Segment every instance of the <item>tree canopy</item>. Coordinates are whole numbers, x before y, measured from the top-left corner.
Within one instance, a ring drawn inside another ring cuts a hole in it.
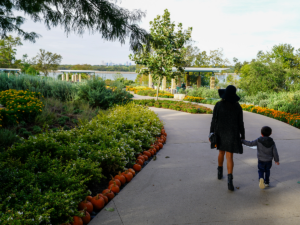
[[[22,60],[17,60],[15,56],[16,56],[16,47],[22,45],[22,43],[19,37],[13,38],[15,37],[9,36],[8,37],[4,39],[0,39],[0,67],[5,68],[16,68],[19,64],[21,61]]]
[[[26,40],[34,41],[40,36],[34,32],[28,32],[21,29],[21,25],[25,22],[25,18],[20,16],[14,16],[17,11],[22,12],[29,17],[35,22],[43,22],[48,29],[61,25],[68,36],[72,32],[81,35],[86,31],[93,33],[99,32],[104,40],[118,40],[123,44],[128,36],[130,40],[130,48],[134,51],[138,51],[142,49],[142,43],[146,44],[148,50],[149,49],[151,37],[145,30],[140,28],[136,23],[140,22],[145,15],[144,11],[138,10],[130,11],[117,5],[117,1],[114,3],[108,0],[41,0],[37,1],[19,0],[0,0],[0,34],[1,38],[6,38],[10,32],[16,32]]]
[[[34,64],[34,66],[36,70],[43,72],[45,76],[48,76],[50,70],[55,70],[59,67],[58,66],[62,59],[62,56],[55,53],[48,52],[44,51],[46,50],[40,49],[40,51],[37,55],[37,56],[33,58],[35,66]]]
[[[154,80],[158,80],[160,82],[165,77],[173,78],[178,75],[181,75],[184,71],[183,67],[186,63],[185,55],[187,50],[184,46],[185,44],[191,37],[192,28],[188,28],[185,32],[183,29],[183,25],[180,22],[177,26],[177,30],[174,30],[176,26],[174,22],[171,22],[170,15],[169,11],[166,9],[163,16],[157,16],[154,20],[150,22],[150,32],[152,37],[151,50],[150,52],[146,51],[140,52],[134,55],[135,56],[129,55],[130,59],[136,62],[136,64],[143,65],[145,67],[138,71],[137,72],[141,74],[147,75],[151,74]],[[172,67],[176,67],[177,71],[172,71]],[[144,44],[144,48],[146,47]]]

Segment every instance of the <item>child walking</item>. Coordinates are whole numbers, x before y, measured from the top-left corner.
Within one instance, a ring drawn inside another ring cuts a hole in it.
[[[253,141],[250,141],[242,140],[242,143],[248,146],[257,146],[258,169],[259,181],[259,187],[262,189],[269,186],[270,168],[271,170],[272,164],[273,157],[276,165],[279,165],[279,157],[275,143],[271,137],[269,136],[272,134],[272,130],[269,126],[264,126],[261,130],[261,137],[260,137]]]

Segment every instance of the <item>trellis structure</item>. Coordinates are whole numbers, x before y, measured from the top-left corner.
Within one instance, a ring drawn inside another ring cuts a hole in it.
[[[72,76],[71,81],[74,82],[81,82],[81,73],[83,73],[87,74],[90,79],[92,75],[93,76],[95,77],[95,75],[96,71],[90,70],[58,70],[58,71],[63,73],[62,76],[62,80],[69,81],[69,72]]]
[[[214,73],[219,73],[223,71],[230,69],[228,68],[209,68],[191,67],[185,67],[184,70],[186,74],[186,78],[187,82],[186,86],[190,86],[189,83],[189,72],[193,72],[194,74],[198,74],[197,81],[197,87],[200,87],[201,85],[201,73],[211,72],[212,74],[211,78],[210,79],[210,88],[213,89],[215,88],[215,78]],[[176,89],[176,80],[174,79],[172,79],[171,84],[171,91],[174,89]],[[166,90],[166,77],[164,77],[162,81],[162,89],[165,90]],[[153,83],[151,74],[150,76],[149,74],[149,87],[152,87],[152,83]],[[181,79],[179,76],[177,79],[177,86],[179,85],[180,87],[181,83]],[[173,71],[176,71],[176,68],[173,68]]]

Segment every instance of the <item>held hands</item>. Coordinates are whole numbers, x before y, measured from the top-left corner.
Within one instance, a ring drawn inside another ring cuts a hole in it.
[[[280,163],[279,162],[275,162],[276,165],[280,165]]]

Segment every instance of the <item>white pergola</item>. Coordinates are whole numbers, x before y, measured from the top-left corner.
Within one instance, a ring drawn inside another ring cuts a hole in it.
[[[63,73],[62,76],[62,80],[69,81],[69,72],[72,76],[71,81],[74,82],[81,82],[81,73],[83,73],[88,74],[89,78],[93,75],[94,77],[96,72],[97,71],[91,70],[58,70],[58,71]]]
[[[0,71],[7,72],[20,72],[21,70],[21,69],[7,68],[0,68]]]
[[[230,69],[228,68],[210,68],[192,67],[185,67],[184,70],[186,74],[187,78],[187,85],[185,86],[189,86],[189,72],[198,73],[197,83],[197,87],[200,87],[201,85],[201,73],[207,72],[211,72],[212,74],[212,76],[210,80],[210,88],[212,88],[213,90],[215,81],[214,73],[219,73],[223,71]],[[176,82],[175,79],[172,79],[171,86],[171,90],[176,89]],[[166,77],[164,77],[162,81],[162,89],[165,90],[166,90]],[[149,77],[149,87],[152,87],[153,81],[152,82],[152,77],[150,74]],[[181,81],[180,77],[178,77],[177,82],[178,82],[177,84],[180,85]],[[171,69],[174,71],[174,72],[178,70],[175,67]]]

